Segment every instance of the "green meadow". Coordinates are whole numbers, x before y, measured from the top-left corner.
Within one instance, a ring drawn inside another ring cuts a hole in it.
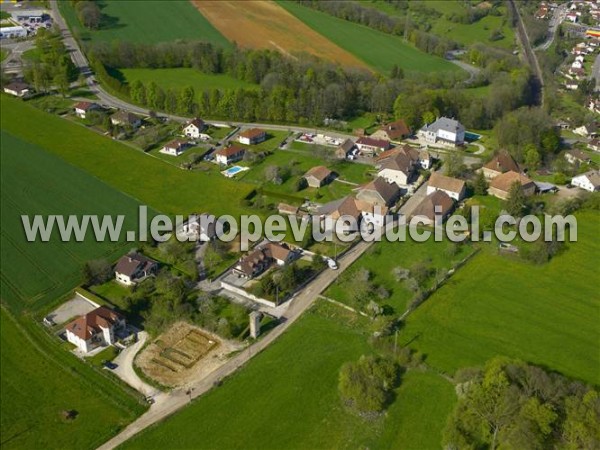
[[[436,374],[421,372],[407,372],[396,392],[396,399],[385,416],[372,421],[365,420],[347,411],[340,400],[337,390],[338,373],[342,364],[372,352],[368,345],[363,321],[332,305],[319,304],[308,312],[270,347],[254,358],[245,368],[224,381],[222,385],[196,400],[191,406],[125,443],[124,448],[138,449],[168,447],[172,448],[223,449],[299,449],[412,448],[435,449],[439,447],[443,422],[455,403],[454,387]]]
[[[105,42],[122,41],[136,43],[155,43],[172,41],[180,39],[206,41],[227,48],[231,45],[197,10],[189,1],[170,0],[142,2],[129,0],[99,2],[104,19],[99,30],[90,30],[82,26],[71,1],[59,1],[61,13],[67,22],[72,32],[85,41],[98,42]]]
[[[34,242],[28,242],[24,230],[21,216],[26,215],[33,221],[33,215],[73,215],[80,216],[84,214],[124,216],[124,229],[136,229],[138,202],[37,146],[2,130],[1,139],[1,207],[2,285],[1,289],[3,301],[9,302],[13,310],[30,309],[36,310],[79,283],[81,276],[81,267],[87,260],[102,258],[113,261],[128,250],[124,235],[116,242],[98,242],[88,234],[82,242],[61,242],[58,230],[52,234],[50,242],[42,242],[39,238]]]
[[[38,110],[21,101],[2,95],[2,109],[10,110],[10,114],[3,114],[1,119],[2,129],[23,140],[39,146],[48,152],[56,155],[71,164],[85,171],[116,189],[134,198],[157,211],[168,214],[189,214],[200,211],[207,211],[217,215],[249,212],[240,205],[240,201],[252,191],[254,187],[242,182],[233,183],[219,173],[183,170],[128,146],[100,135],[82,126]],[[30,133],[35,128],[38,132]]]
[[[563,251],[547,264],[538,266],[524,262],[519,259],[499,255],[490,246],[477,255],[409,317],[399,336],[399,342],[409,344],[427,355],[426,363],[437,369],[451,374],[461,367],[480,365],[497,354],[514,357],[549,368],[596,385],[600,384],[600,354],[597,349],[600,338],[600,295],[598,289],[600,278],[598,267],[600,216],[597,212],[587,211],[578,214],[578,242],[568,243]]]
[[[41,330],[41,325],[31,322],[19,324],[3,306],[0,315],[0,382],[2,397],[0,409],[1,445],[3,449],[66,448],[96,448],[143,412],[145,408],[133,395],[129,394],[113,381],[101,375],[94,369],[82,363],[55,339],[49,339],[45,331]],[[64,411],[76,411],[76,416],[72,421],[63,417]],[[30,278],[35,281],[35,273]]]
[[[343,20],[289,1],[278,1],[278,4],[309,26],[337,45],[353,54],[381,73],[389,74],[394,64],[402,67],[405,71],[416,72],[461,71],[458,67],[442,58],[427,54],[408,44],[400,37],[377,31],[368,27]]]
[[[237,79],[225,74],[207,74],[191,68],[177,68],[173,69],[120,69],[124,79],[130,84],[137,80],[146,83],[153,81],[164,90],[171,89],[178,92],[183,88],[190,86],[194,89],[196,96],[196,101],[199,101],[202,94],[205,90],[219,89],[226,90],[240,88],[246,88],[257,87],[256,85]]]

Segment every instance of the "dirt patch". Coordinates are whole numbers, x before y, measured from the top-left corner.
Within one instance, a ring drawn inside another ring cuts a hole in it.
[[[195,6],[211,23],[222,34],[230,41],[235,42],[241,47],[252,48],[265,48],[274,49],[290,56],[295,53],[306,52],[330,61],[334,61],[346,66],[369,68],[366,64],[350,53],[339,47],[306,25],[273,1],[191,1]]]
[[[183,322],[175,324],[146,347],[136,359],[136,364],[149,377],[166,386],[176,387],[182,386],[211,372],[220,366],[225,360],[228,354],[242,347],[241,344],[224,340],[199,328]]]

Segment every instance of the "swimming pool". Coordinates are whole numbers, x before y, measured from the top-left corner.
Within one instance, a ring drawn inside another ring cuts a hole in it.
[[[226,177],[232,177],[238,173],[249,169],[248,167],[234,166],[227,169],[222,172]]]

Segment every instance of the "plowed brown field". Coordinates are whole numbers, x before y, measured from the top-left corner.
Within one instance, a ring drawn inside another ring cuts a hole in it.
[[[230,41],[235,42],[241,47],[250,48],[266,48],[275,49],[283,53],[290,54],[301,52],[306,52],[330,61],[334,61],[347,66],[369,68],[366,64],[353,55],[337,46],[293,16],[284,9],[272,1],[212,1],[196,0],[192,2],[220,33]]]

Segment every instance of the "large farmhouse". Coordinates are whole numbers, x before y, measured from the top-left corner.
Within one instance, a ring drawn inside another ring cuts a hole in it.
[[[114,333],[125,330],[126,325],[125,318],[120,314],[104,306],[100,306],[92,311],[79,317],[68,324],[65,329],[66,337],[69,342],[77,346],[80,351],[87,353],[99,346],[104,346],[113,345],[116,341]]]
[[[508,199],[510,190],[514,183],[519,183],[521,187],[522,191],[525,196],[529,196],[534,194],[536,190],[536,186],[534,182],[526,176],[513,171],[510,171],[497,176],[491,181],[488,189],[488,193],[504,200]]]
[[[459,122],[457,120],[444,117],[440,117],[434,122],[428,125],[425,125],[418,133],[419,136],[425,140],[428,144],[454,147],[459,146],[464,144],[465,132],[464,126]]]
[[[430,194],[436,191],[444,191],[448,196],[457,201],[461,201],[464,196],[466,191],[466,185],[464,181],[456,178],[450,177],[434,172],[429,179],[427,187],[427,194]]]

